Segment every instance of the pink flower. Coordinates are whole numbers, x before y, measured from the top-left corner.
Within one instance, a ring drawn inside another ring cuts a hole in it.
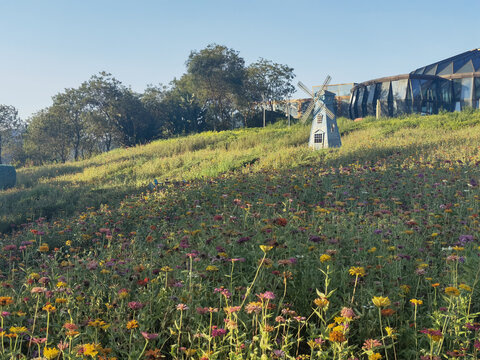
[[[355,318],[356,314],[354,313],[353,309],[345,307],[343,307],[340,314],[342,315],[340,316],[347,318],[347,319],[351,319]]]
[[[48,290],[44,287],[33,287],[31,290],[31,292],[32,294],[37,293],[43,293],[47,291]]]
[[[150,334],[146,332],[143,332],[142,330],[141,334],[147,341],[157,339],[159,335],[156,333],[150,333]]]
[[[189,308],[188,306],[182,303],[181,303],[177,305],[176,308],[177,310],[181,311],[188,310]]]
[[[259,299],[264,300],[264,299],[271,300],[275,299],[275,295],[274,293],[270,291],[267,291],[258,295],[257,296]]]
[[[143,308],[144,306],[145,305],[139,302],[133,301],[128,303],[128,307],[133,310],[138,310]]]
[[[62,351],[68,348],[69,346],[69,344],[62,341],[60,341],[57,346],[60,351]]]
[[[367,339],[364,343],[362,349],[366,350],[370,350],[374,348],[382,346],[382,343],[379,341],[375,339]]]

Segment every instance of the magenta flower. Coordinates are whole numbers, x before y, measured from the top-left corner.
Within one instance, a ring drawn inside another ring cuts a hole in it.
[[[216,337],[225,335],[226,334],[226,330],[222,328],[218,328],[217,326],[212,326],[212,334],[211,332],[212,337]]]

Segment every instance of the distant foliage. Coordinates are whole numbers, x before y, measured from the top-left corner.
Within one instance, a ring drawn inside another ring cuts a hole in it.
[[[262,126],[261,103],[270,104],[287,99],[294,90],[292,83],[294,76],[292,68],[263,59],[247,66],[239,52],[221,45],[212,44],[199,51],[192,51],[186,63],[186,73],[168,85],[149,85],[143,93],[136,93],[107,72],[100,72],[81,84],[78,88],[69,88],[54,96],[52,105],[34,114],[28,121],[28,126],[22,138],[24,142],[23,152],[16,155],[16,161],[25,164],[63,163],[69,160],[77,161],[119,147],[129,147],[159,139],[211,130],[217,131],[242,127]],[[270,105],[267,115],[267,123],[275,122],[279,115]],[[3,124],[13,122],[0,120],[0,151]]]

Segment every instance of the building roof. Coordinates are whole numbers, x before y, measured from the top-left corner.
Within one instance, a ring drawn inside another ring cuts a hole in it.
[[[411,74],[432,75],[448,77],[455,74],[471,73],[480,72],[480,49],[474,49],[460,54],[440,61],[417,69],[411,72]]]

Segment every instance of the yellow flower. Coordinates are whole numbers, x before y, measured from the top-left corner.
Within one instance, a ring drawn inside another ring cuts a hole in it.
[[[372,301],[374,304],[376,306],[380,308],[381,307],[386,307],[390,305],[391,303],[388,297],[374,297],[373,296]]]
[[[377,248],[375,247],[373,247],[369,249],[368,252],[368,253],[372,253],[376,252]]]
[[[32,279],[36,280],[40,279],[40,275],[37,273],[31,273],[29,276],[30,279]]]
[[[168,266],[163,266],[161,269],[162,272],[169,272],[174,270],[170,267]]]
[[[366,275],[365,268],[363,267],[351,267],[349,270],[349,274],[353,276],[357,276],[362,277]]]
[[[323,263],[331,260],[331,256],[327,254],[322,254],[320,257],[320,261]]]
[[[422,305],[423,303],[423,301],[418,299],[411,299],[410,302],[416,306],[418,305]]]
[[[72,245],[72,241],[71,240],[67,240],[66,242],[66,246],[71,246]]]
[[[393,334],[394,336],[395,330],[396,329],[387,326],[386,328],[385,326],[386,333],[387,331],[387,336],[391,336],[391,338]]]
[[[374,353],[370,355],[369,355],[368,359],[371,360],[378,360],[382,358],[382,355],[378,353]]]
[[[469,286],[465,284],[460,284],[459,287],[460,289],[470,292],[472,292],[472,288]]]
[[[96,319],[96,320],[88,322],[88,324],[86,325],[97,328],[101,328],[104,330],[108,329],[109,326],[111,326],[104,321],[100,319]]]
[[[18,334],[19,333],[25,333],[29,330],[25,327],[23,326],[21,327],[10,327],[9,331],[12,333]]]
[[[127,323],[126,328],[130,330],[131,329],[139,328],[138,327],[138,322],[136,320],[132,320],[128,322]]]
[[[458,289],[455,287],[446,287],[445,289],[445,293],[450,296],[458,297],[460,293]]]
[[[59,288],[63,288],[67,287],[67,283],[63,282],[64,281],[59,281],[58,283],[57,281],[56,287]]]
[[[217,271],[219,270],[217,266],[211,265],[210,265],[206,267],[206,271]]]
[[[47,313],[55,312],[56,310],[56,308],[50,304],[45,305],[42,309],[43,310],[49,312]]]
[[[98,353],[98,350],[96,350],[100,347],[96,344],[87,344],[83,345],[83,355],[88,356],[92,356],[90,357],[95,358]]]
[[[45,347],[43,351],[43,357],[49,360],[57,358],[59,356],[60,352],[57,348],[54,347],[52,348]]]
[[[272,248],[273,250],[273,246],[261,245],[260,244],[260,249],[265,253],[271,250]]]

